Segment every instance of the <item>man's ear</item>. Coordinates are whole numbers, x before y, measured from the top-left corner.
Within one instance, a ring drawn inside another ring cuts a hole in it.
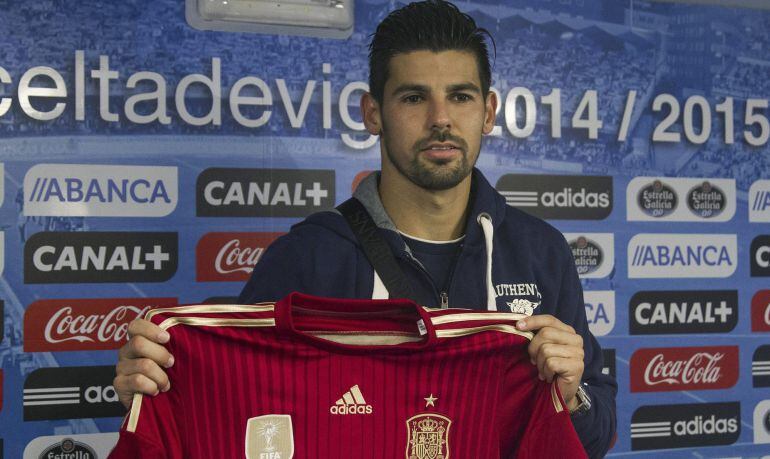
[[[380,135],[382,130],[382,125],[380,109],[380,105],[368,91],[362,95],[360,103],[361,113],[366,130],[373,135]]]
[[[499,103],[497,95],[494,91],[489,91],[485,100],[485,115],[483,127],[482,133],[486,134],[490,134],[495,126],[496,111]]]

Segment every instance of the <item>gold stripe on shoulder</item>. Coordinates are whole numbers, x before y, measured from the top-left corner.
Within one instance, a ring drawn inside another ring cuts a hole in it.
[[[561,402],[559,399],[556,389],[556,382],[554,381],[551,385],[551,394],[554,407],[557,413],[564,411],[564,407],[563,407]]]
[[[142,399],[143,401],[143,395],[139,393],[135,393],[133,397],[131,408],[129,413],[128,422],[126,429],[129,432],[135,432],[137,427],[139,417],[141,409]]]
[[[534,334],[530,332],[525,332],[517,330],[514,326],[503,324],[495,324],[493,325],[489,325],[477,327],[439,330],[436,330],[436,334],[437,338],[453,338],[463,336],[470,335],[487,331],[497,331],[505,333],[513,334],[525,337],[530,340],[533,338]]]
[[[469,321],[498,320],[511,321],[517,321],[530,317],[524,314],[510,313],[480,313],[463,313],[443,315],[431,318],[432,324],[437,325],[456,322]]]
[[[275,326],[275,318],[255,319],[228,319],[201,317],[170,317],[159,324],[160,329],[166,330],[178,324],[197,326],[212,327],[223,327],[227,326],[234,327],[270,327]]]
[[[145,320],[149,320],[156,315],[163,313],[222,313],[245,312],[269,312],[274,310],[274,304],[270,303],[263,303],[252,305],[204,305],[182,306],[152,309],[145,314]]]

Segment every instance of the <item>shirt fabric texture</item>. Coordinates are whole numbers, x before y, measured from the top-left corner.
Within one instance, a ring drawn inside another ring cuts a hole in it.
[[[180,306],[149,311],[147,318],[171,334],[169,349],[176,357],[176,364],[168,370],[173,389],[154,397],[136,396],[110,458],[179,458],[244,457],[248,459],[327,458],[415,459],[438,458],[575,458],[586,457],[556,385],[538,380],[536,367],[530,363],[525,349],[532,334],[516,330],[514,323],[525,315],[452,309],[428,310],[406,300],[337,300],[293,294],[276,304]]]

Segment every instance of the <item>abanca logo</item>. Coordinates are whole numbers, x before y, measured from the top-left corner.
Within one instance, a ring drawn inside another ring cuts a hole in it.
[[[731,276],[737,267],[737,236],[732,234],[639,234],[633,237],[629,243],[627,256],[629,278],[722,278]]]

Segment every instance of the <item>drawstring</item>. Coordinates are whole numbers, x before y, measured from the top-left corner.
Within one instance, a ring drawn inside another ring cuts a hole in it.
[[[484,234],[486,250],[486,259],[487,257],[486,270],[487,298],[487,309],[491,311],[497,311],[496,299],[495,291],[492,279],[492,261],[493,239],[494,229],[492,223],[491,216],[486,213],[482,213],[477,216],[477,221],[482,228]]]

